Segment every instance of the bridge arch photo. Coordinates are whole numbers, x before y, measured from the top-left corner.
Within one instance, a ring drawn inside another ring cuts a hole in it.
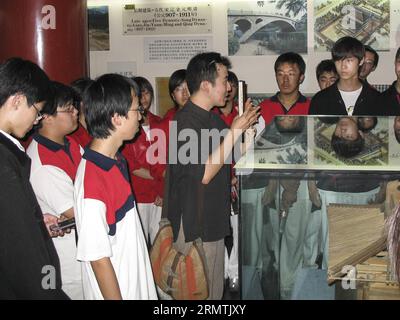
[[[306,0],[303,0],[304,10],[300,9],[293,13],[293,8],[285,6],[285,2],[290,3],[291,1],[268,2],[264,1],[263,6],[259,6],[259,1],[252,1],[229,3],[227,12],[228,20],[228,39],[229,55],[260,55],[279,54],[283,52],[292,51],[300,53],[307,53],[307,21]],[[280,2],[282,4],[280,8],[277,7]]]

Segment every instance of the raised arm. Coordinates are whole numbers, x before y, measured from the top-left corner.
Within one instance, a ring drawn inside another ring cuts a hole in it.
[[[245,105],[245,109],[244,113],[240,116],[236,117],[233,122],[230,129],[225,137],[223,141],[219,146],[209,157],[206,163],[204,175],[202,181],[203,184],[208,184],[216,175],[222,167],[229,156],[234,146],[237,141],[241,136],[244,130],[248,129],[256,122],[259,115],[259,111],[260,107],[255,107],[254,108],[249,98]]]

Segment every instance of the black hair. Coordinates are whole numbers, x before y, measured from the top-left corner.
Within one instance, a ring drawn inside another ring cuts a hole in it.
[[[138,96],[141,97],[141,92],[145,90],[149,91],[151,95],[151,100],[153,100],[154,96],[154,92],[153,88],[151,84],[146,78],[139,76],[135,77],[133,77],[132,80],[137,84],[139,88],[139,92]]]
[[[79,110],[80,101],[81,101],[80,97],[76,91],[71,87],[55,81],[51,82],[52,99],[48,100],[44,106],[41,112],[42,114],[53,115],[57,112],[57,107],[61,107],[66,105],[72,103],[75,108]]]
[[[373,125],[370,127],[365,127],[362,121],[363,117],[358,117],[357,120],[357,124],[359,129],[363,132],[368,132],[375,128],[378,122],[377,117],[372,117],[373,121]]]
[[[361,152],[363,150],[365,142],[364,138],[359,134],[356,140],[348,140],[337,136],[337,135],[333,134],[331,140],[331,144],[332,148],[337,155],[344,158],[351,158],[355,156]]]
[[[178,104],[177,103],[173,98],[173,94],[174,90],[178,87],[185,81],[186,81],[186,70],[184,69],[180,69],[175,71],[174,71],[171,76],[170,76],[168,85],[169,87],[169,92],[170,96],[174,103],[176,108],[178,108]]]
[[[333,61],[337,61],[342,60],[346,58],[355,57],[357,58],[359,62],[364,58],[365,52],[365,48],[363,44],[357,39],[349,36],[345,36],[336,41],[331,51]]]
[[[306,70],[306,66],[303,58],[298,53],[292,52],[288,52],[280,55],[276,60],[274,66],[275,73],[277,73],[277,71],[280,66],[281,65],[285,63],[293,64],[297,64],[298,67],[300,71],[300,75],[304,75]]]
[[[239,81],[235,73],[231,71],[228,71],[228,82],[231,82],[229,83],[236,85],[234,86],[238,87],[238,83]]]
[[[104,139],[110,136],[111,131],[115,129],[112,123],[112,117],[116,114],[123,116],[127,116],[132,104],[132,89],[136,94],[139,90],[139,87],[133,80],[118,74],[106,74],[99,77],[89,85],[85,92],[83,103],[86,106],[85,111],[85,118],[89,134],[95,138]]]
[[[227,69],[231,69],[231,64],[228,58],[221,56],[221,54],[216,52],[206,52],[195,55],[190,61],[187,67],[187,73],[186,78],[189,91],[191,95],[192,95],[200,89],[200,85],[202,81],[208,81],[214,85],[217,77],[217,64],[223,64]]]
[[[367,45],[364,45],[365,51],[368,52],[372,53],[374,56],[374,68],[376,68],[378,64],[379,60],[379,55],[376,50],[374,50],[371,46]]]
[[[83,77],[77,79],[72,82],[71,83],[71,87],[77,92],[82,102],[85,91],[87,88],[94,80],[91,79],[87,77]],[[83,105],[81,102],[79,105],[79,112],[84,114]]]
[[[181,85],[186,79],[186,70],[184,69],[181,69],[174,71],[171,75],[169,79],[169,84],[168,82],[169,89],[169,93],[171,97],[175,89]]]
[[[0,65],[0,109],[9,97],[16,94],[22,94],[26,96],[29,107],[30,106],[38,102],[45,101],[52,97],[49,89],[50,81],[45,72],[36,64],[30,61],[19,58],[11,58]]]
[[[82,97],[86,89],[94,80],[88,77],[81,77],[83,78],[79,78],[71,82],[71,87]]]
[[[332,72],[337,75],[337,71],[335,65],[335,63],[330,59],[325,59],[327,60],[322,60],[317,66],[316,71],[316,75],[317,81],[318,81],[320,77],[324,72],[328,72],[328,73]]]

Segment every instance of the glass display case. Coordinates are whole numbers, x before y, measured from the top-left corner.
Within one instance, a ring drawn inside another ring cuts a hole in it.
[[[234,165],[239,181],[240,198],[239,229],[239,266],[241,299],[356,299],[360,288],[365,285],[357,275],[357,267],[378,254],[385,251],[386,240],[383,233],[385,218],[393,209],[395,202],[387,192],[388,184],[400,178],[400,117],[324,117],[278,116],[256,136],[254,146]],[[392,283],[389,268],[384,281]]]

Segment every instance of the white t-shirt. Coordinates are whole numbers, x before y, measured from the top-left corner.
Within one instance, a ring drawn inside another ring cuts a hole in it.
[[[339,90],[340,93],[343,100],[344,101],[347,113],[350,116],[352,116],[356,102],[361,92],[363,87],[361,86],[360,88],[354,91],[345,91]]]

